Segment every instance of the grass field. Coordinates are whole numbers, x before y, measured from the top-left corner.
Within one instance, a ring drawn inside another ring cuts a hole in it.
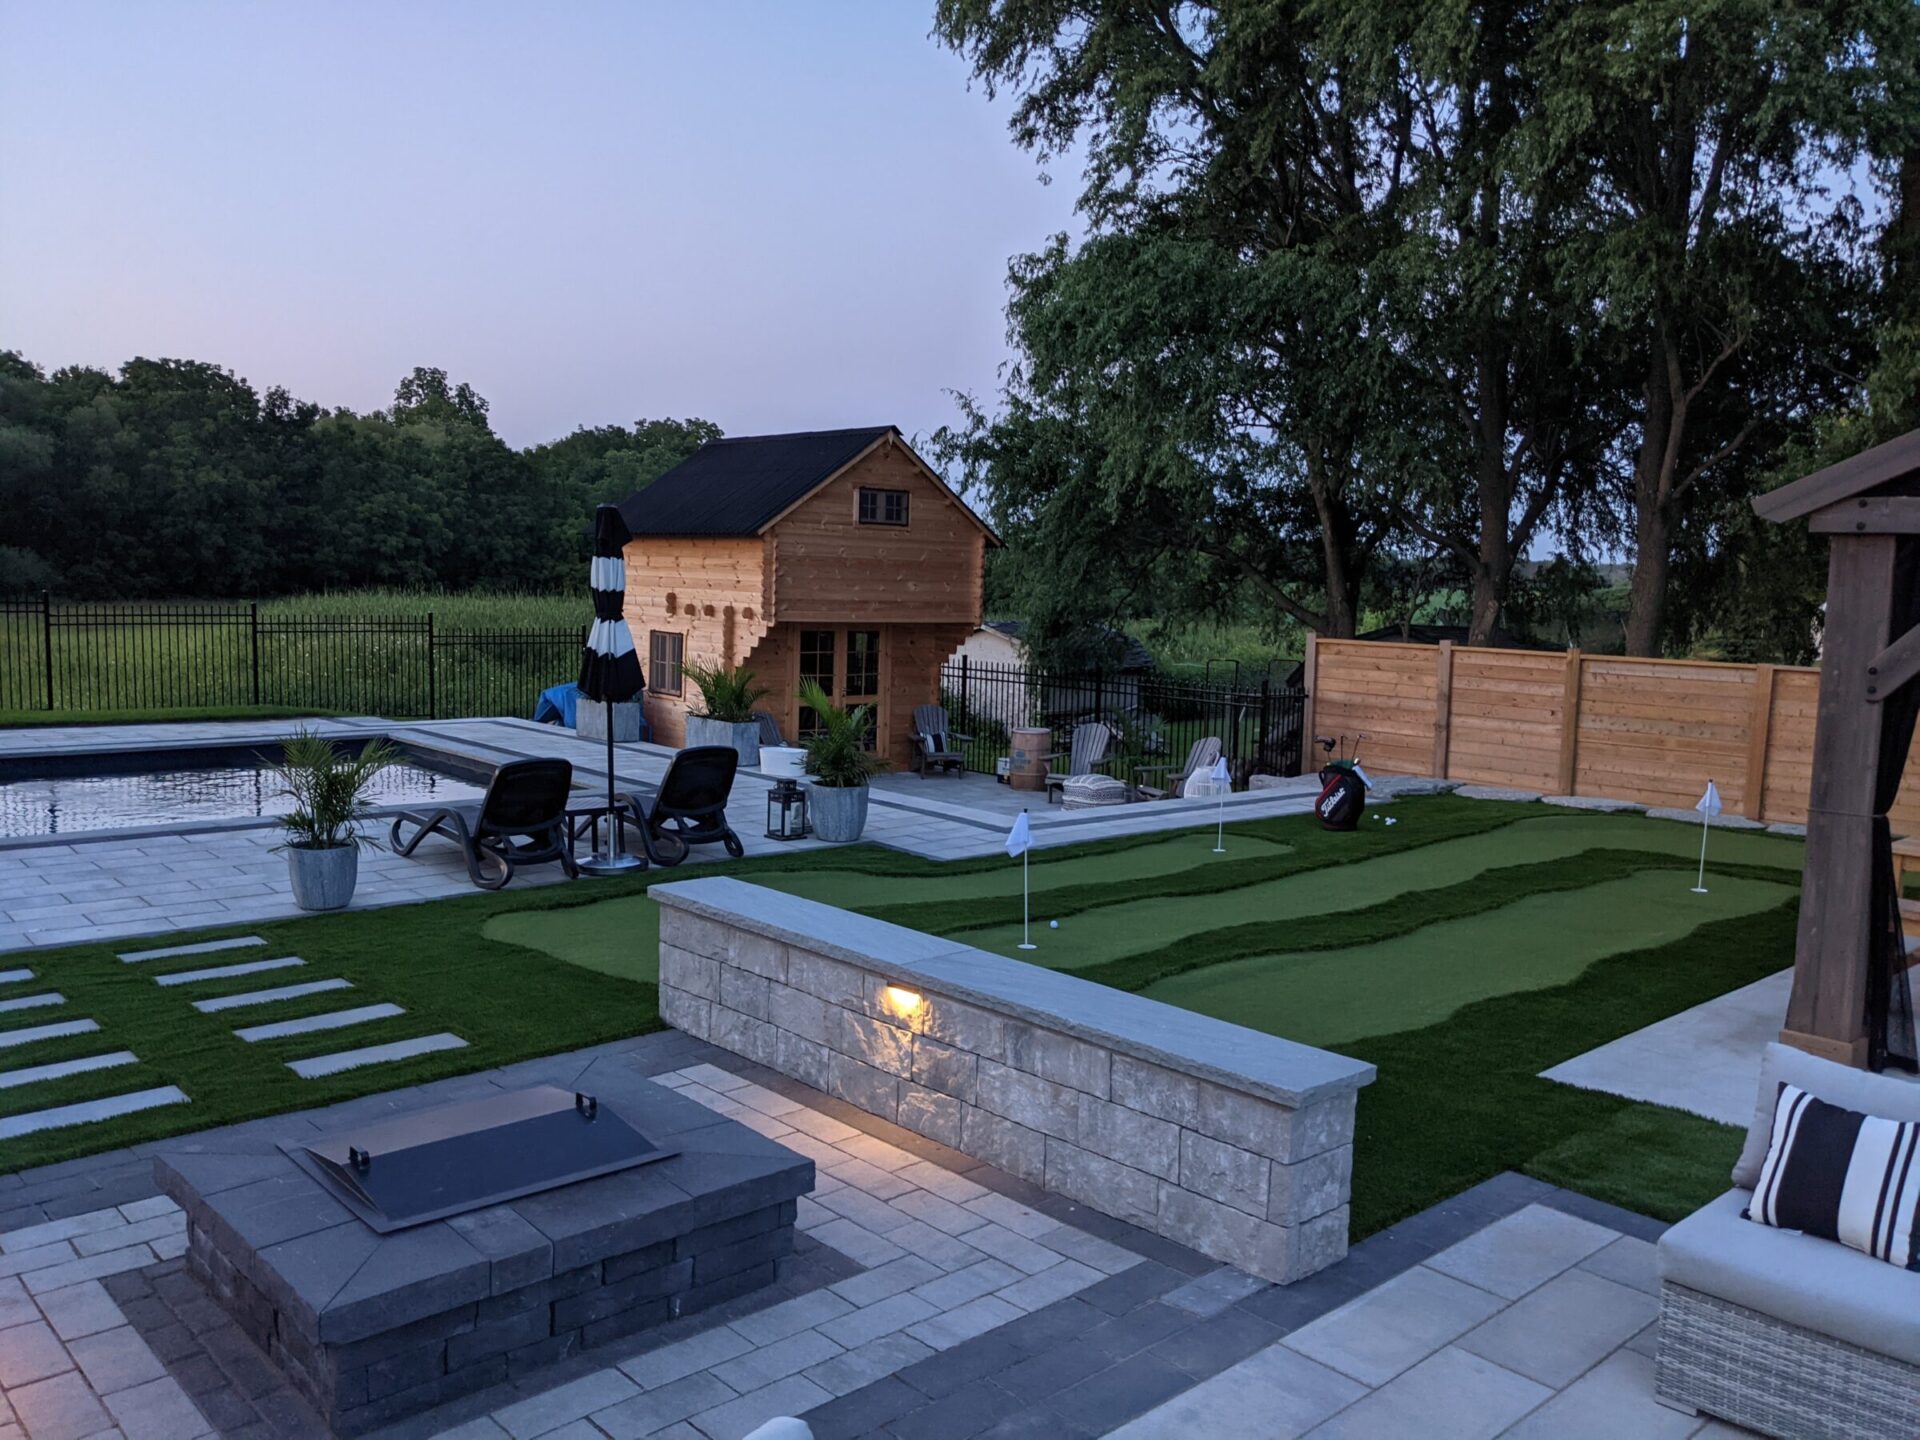
[[[1442,798],[1397,803],[1397,824],[1330,836],[1302,817],[1230,826],[1225,857],[1212,855],[1210,833],[1145,837],[1045,853],[1032,866],[1040,962],[1373,1061],[1380,1078],[1361,1094],[1354,1188],[1354,1235],[1364,1235],[1503,1169],[1518,1169],[1658,1216],[1677,1217],[1719,1192],[1740,1141],[1736,1131],[1689,1115],[1538,1080],[1540,1070],[1790,964],[1801,845],[1775,835],[1717,835],[1710,895],[1689,895],[1694,831],[1665,821]],[[257,926],[270,954],[304,958],[300,971],[160,988],[153,975],[211,964],[204,956],[124,966],[106,946],[7,958],[37,976],[0,987],[0,1000],[57,988],[64,1005],[0,1015],[7,1029],[77,1017],[98,1019],[100,1031],[0,1050],[8,1069],[127,1048],[140,1064],[0,1090],[0,1116],[172,1082],[192,1103],[0,1143],[0,1171],[342,1098],[655,1029],[658,918],[645,884],[702,873],[695,867],[667,874]],[[1019,921],[1019,871],[998,858],[941,865],[865,846],[736,862],[725,872],[1003,950]],[[288,1059],[444,1030],[468,1047],[312,1081],[294,1077]],[[325,1032],[247,1045],[232,1029],[377,1002],[402,1005],[406,1015],[354,1027],[350,1043]],[[344,978],[352,988],[207,1016],[191,1000],[307,979]]]

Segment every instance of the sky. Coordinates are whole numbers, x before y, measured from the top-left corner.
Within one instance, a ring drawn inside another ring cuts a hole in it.
[[[1075,175],[1057,171],[1051,185],[1005,129],[1009,106],[969,87],[965,64],[930,38],[932,0],[483,3],[200,3],[196,0],[0,0],[0,344],[40,364],[114,367],[135,356],[203,359],[324,406],[383,407],[412,366],[438,365],[488,398],[496,431],[517,447],[562,436],[580,425],[699,415],[734,435],[892,422],[914,436],[955,419],[954,390],[991,397],[1004,359],[1006,261],[1074,223]]]

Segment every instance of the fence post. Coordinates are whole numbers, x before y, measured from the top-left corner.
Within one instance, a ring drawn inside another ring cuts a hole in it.
[[[55,711],[53,652],[51,635],[52,625],[52,611],[50,590],[43,590],[42,603],[43,633],[43,651],[45,666],[46,698],[46,709],[50,712]]]
[[[437,719],[436,648],[434,618],[434,613],[429,611],[426,618],[427,651],[428,705],[428,719]],[[608,725],[612,725],[610,708],[608,714]]]
[[[1578,732],[1583,678],[1582,654],[1578,647],[1569,647],[1566,657],[1566,667],[1563,682],[1561,707],[1562,717],[1558,777],[1562,795],[1573,795],[1577,793]]]
[[[1766,778],[1768,763],[1775,666],[1761,663],[1754,669],[1754,693],[1749,724],[1749,738],[1743,789],[1743,811],[1748,819],[1763,821]]]
[[[251,675],[251,703],[257,707],[261,702],[260,679],[260,639],[258,605],[257,600],[250,603]]]
[[[1434,729],[1432,772],[1435,778],[1442,779],[1448,778],[1453,678],[1453,641],[1441,640],[1437,647]]]
[[[1272,729],[1270,715],[1270,677],[1264,674],[1260,688],[1259,715],[1255,741],[1254,764],[1277,764],[1270,752],[1268,742]]]
[[[1302,680],[1305,693],[1301,705],[1300,775],[1314,774],[1318,768],[1313,764],[1314,737],[1314,694],[1317,688],[1318,635],[1310,630],[1307,634],[1302,669]]]

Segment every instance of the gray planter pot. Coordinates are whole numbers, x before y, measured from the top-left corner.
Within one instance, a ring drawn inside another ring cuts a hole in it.
[[[614,742],[631,743],[640,741],[643,722],[643,704],[638,700],[611,705],[582,699],[577,703],[575,730],[580,738],[604,742],[607,737],[608,716],[611,711]]]
[[[297,907],[309,911],[325,911],[345,908],[352,898],[357,880],[358,848],[355,844],[321,849],[287,846],[286,851],[293,894]]]
[[[759,728],[756,722],[736,723],[690,714],[686,718],[686,742],[688,746],[721,746],[733,748],[739,756],[739,767],[744,769],[758,766],[760,760],[759,747]]]
[[[816,838],[825,841],[844,843],[859,840],[867,818],[870,787],[863,785],[851,787],[831,787],[811,782],[808,787],[809,816]]]

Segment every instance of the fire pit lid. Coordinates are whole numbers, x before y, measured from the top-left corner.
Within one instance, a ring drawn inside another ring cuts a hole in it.
[[[591,1096],[544,1085],[428,1110],[379,1123],[355,1127],[305,1145],[287,1144],[280,1147],[376,1232],[387,1233],[670,1157],[675,1152],[661,1148]]]

